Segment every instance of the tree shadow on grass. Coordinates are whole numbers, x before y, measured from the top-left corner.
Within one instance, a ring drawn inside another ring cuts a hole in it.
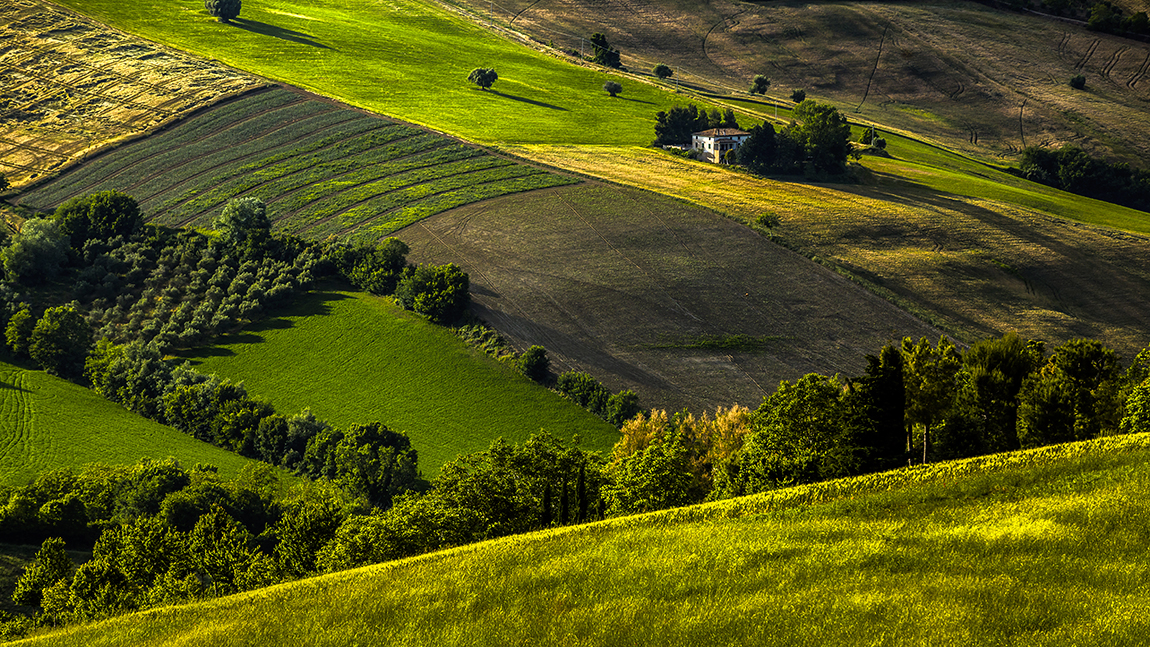
[[[233,25],[250,32],[270,36],[284,40],[323,49],[335,49],[331,47],[315,41],[314,36],[261,22],[236,17],[230,21]]]
[[[487,90],[488,93],[516,101],[522,102],[554,110],[564,111],[568,111],[568,109],[558,106],[522,97],[507,94],[493,90]]]
[[[654,105],[653,102],[624,97],[622,96],[615,96],[614,99],[616,99],[633,102],[637,103],[650,105]]]

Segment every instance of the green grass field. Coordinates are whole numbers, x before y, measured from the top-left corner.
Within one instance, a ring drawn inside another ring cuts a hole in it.
[[[115,0],[68,0],[61,3],[111,26],[267,77],[291,83],[385,115],[392,115],[477,142],[554,143],[650,143],[655,112],[677,103],[674,95],[637,80],[621,79],[624,93],[612,99],[601,87],[613,75],[594,69],[570,65],[554,56],[508,41],[431,3],[409,0],[378,3],[365,0],[320,0],[304,3],[276,0],[247,4],[231,26],[214,22],[198,0],[119,2]],[[494,67],[500,76],[491,91],[482,91],[467,81],[469,71],[478,67]]]
[[[452,139],[334,105],[294,91],[280,88],[249,95],[203,112],[153,136],[127,144],[110,155],[101,156],[19,196],[18,204],[48,212],[68,199],[101,190],[117,189],[135,197],[150,220],[168,225],[208,227],[227,201],[239,197],[257,197],[268,203],[276,229],[316,239],[330,236],[375,238],[430,215],[465,204],[510,193],[571,183],[577,180],[503,158]]]
[[[82,387],[38,371],[26,370],[0,361],[0,484],[24,485],[41,472],[61,468],[77,468],[89,463],[132,464],[143,458],[163,459],[175,456],[186,468],[200,462],[215,465],[225,477],[234,477],[249,460],[197,440],[180,432],[137,415]]]
[[[461,454],[486,449],[497,436],[514,443],[545,430],[566,441],[578,433],[587,449],[609,451],[619,434],[607,423],[466,345],[447,329],[434,326],[394,306],[390,300],[357,293],[329,291],[310,294],[282,315],[249,328],[235,338],[224,337],[220,345],[189,354],[201,371],[244,382],[251,394],[269,400],[282,413],[294,413],[306,407],[331,424],[340,425],[378,421],[407,434],[418,451],[421,471],[429,478],[435,476],[443,464]]]
[[[21,644],[94,647],[102,645],[476,645],[515,644],[623,645],[1125,645],[1142,644],[1150,623],[1144,611],[1150,597],[1145,587],[1150,565],[1144,546],[1150,538],[1150,438],[1142,435],[1045,448],[776,491],[740,499],[498,540],[377,566],[282,585],[200,604],[159,609],[35,637]]]

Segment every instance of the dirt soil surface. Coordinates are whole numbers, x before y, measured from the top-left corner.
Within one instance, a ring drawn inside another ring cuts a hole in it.
[[[14,187],[22,187],[112,143],[138,136],[208,104],[265,85],[261,80],[212,62],[198,60],[109,28],[38,0],[5,0],[0,5],[0,170]]]
[[[937,340],[941,333],[838,275],[770,241],[753,230],[710,211],[647,192],[594,183],[496,199],[437,215],[396,234],[411,246],[411,262],[458,263],[470,274],[473,310],[511,340],[520,351],[535,343],[547,348],[553,371],[587,371],[615,391],[628,387],[640,395],[644,407],[699,411],[737,403],[754,407],[784,379],[792,380],[808,373],[859,375],[865,367],[865,355],[905,336]]]

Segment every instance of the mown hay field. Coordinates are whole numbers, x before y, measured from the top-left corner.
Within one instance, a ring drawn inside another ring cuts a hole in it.
[[[485,201],[426,219],[396,234],[411,246],[411,260],[423,262],[456,262],[471,274],[473,310],[524,349],[535,343],[546,347],[556,370],[586,370],[615,390],[632,388],[647,408],[702,411],[737,403],[754,408],[784,380],[810,373],[858,375],[866,368],[865,356],[905,337],[938,339],[940,332],[821,266],[712,211],[648,192],[596,182]]]
[[[79,468],[88,463],[133,464],[143,458],[164,459],[175,456],[186,468],[201,463],[215,465],[223,476],[234,477],[250,460],[215,447],[133,413],[82,387],[39,371],[26,370],[0,361],[0,484],[23,485],[43,471],[64,468]]]
[[[40,0],[6,0],[0,7],[0,88],[0,172],[16,187],[44,178],[82,157],[114,143],[143,134],[192,111],[226,97],[264,85],[264,81],[229,68],[176,53],[154,43],[120,33]]]
[[[318,240],[329,236],[374,239],[434,213],[495,196],[570,183],[577,180],[506,159],[437,134],[370,115],[293,90],[277,88],[224,103],[151,136],[119,147],[19,196],[14,202],[47,212],[68,199],[100,190],[117,189],[135,197],[151,221],[173,226],[208,227],[227,201],[239,197],[256,197],[266,201],[276,229]]]
[[[286,312],[227,338],[215,346],[186,353],[199,371],[243,382],[251,395],[269,400],[280,413],[292,414],[308,407],[316,416],[338,426],[378,421],[406,434],[419,454],[419,467],[428,479],[435,476],[443,464],[462,454],[487,449],[498,436],[516,443],[544,430],[565,441],[578,434],[585,449],[608,451],[618,439],[617,430],[573,403],[523,377],[514,367],[500,363],[461,342],[452,332],[399,309],[391,300],[359,293],[321,291],[310,294]]]
[[[398,643],[408,645],[539,644],[618,645],[649,644],[734,645],[1131,645],[1144,643],[1150,562],[1144,549],[1150,515],[1150,445],[1143,434],[1008,454],[786,489],[734,500],[518,536],[282,585],[194,605],[163,608],[32,637],[27,645],[277,645],[333,645]]]
[[[1146,346],[1145,315],[1150,306],[1150,243],[1145,236],[1078,223],[1005,202],[943,193],[924,184],[835,185],[763,179],[637,147],[522,146],[510,150],[543,163],[560,163],[585,173],[683,199],[750,222],[766,211],[777,213],[783,222],[776,232],[782,241],[842,270],[903,307],[967,341],[1011,331],[1056,343],[1077,337],[1096,338],[1109,344],[1129,359]],[[921,167],[924,174],[936,174],[942,182],[954,175],[943,169]],[[1092,200],[1103,214],[1112,206]],[[1067,196],[1065,205],[1086,200]]]

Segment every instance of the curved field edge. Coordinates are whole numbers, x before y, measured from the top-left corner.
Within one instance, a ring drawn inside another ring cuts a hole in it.
[[[1146,627],[1144,577],[1150,565],[1143,550],[1150,488],[1150,435],[1103,439],[902,470],[771,492],[744,498],[502,539],[273,587],[196,605],[164,608],[49,633],[18,643],[26,645],[339,645],[387,642],[408,645],[513,644],[856,644],[1116,644],[1137,642]]]
[[[220,474],[228,478],[236,476],[250,460],[202,442],[168,427],[137,415],[87,389],[39,371],[26,370],[0,361],[0,485],[24,485],[44,471],[65,468],[79,468],[88,463],[133,464],[144,458],[161,459],[176,457],[186,468],[200,462],[218,467]]]
[[[408,435],[418,453],[420,470],[429,477],[436,475],[443,464],[463,454],[487,449],[497,437],[516,443],[544,430],[565,441],[578,434],[585,449],[609,451],[618,438],[618,432],[610,425],[567,400],[522,376],[513,366],[499,362],[466,345],[448,329],[435,326],[395,305],[392,300],[357,292],[331,291],[310,293],[281,314],[226,338],[215,346],[185,353],[200,371],[243,382],[251,395],[269,400],[280,413],[291,414],[308,407],[318,417],[337,427],[378,421]]]
[[[312,238],[338,237],[375,239],[422,218],[466,204],[508,194],[575,183],[579,180],[501,157],[477,147],[335,104],[293,89],[277,88],[250,95],[202,112],[148,138],[126,145],[20,195],[18,204],[47,212],[66,200],[90,192],[115,189],[135,197],[151,221],[174,226],[207,226],[228,200],[244,196],[264,199],[277,229]]]

